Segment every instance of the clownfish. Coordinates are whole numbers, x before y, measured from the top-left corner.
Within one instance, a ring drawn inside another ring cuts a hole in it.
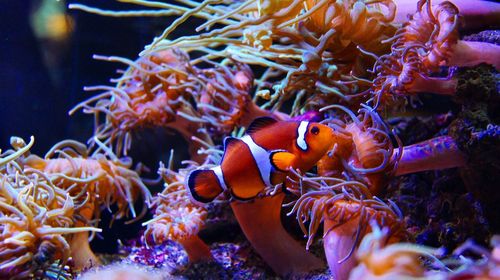
[[[299,122],[287,121],[278,121],[269,117],[261,117],[253,121],[248,128],[245,135],[241,138],[227,137],[224,141],[224,154],[220,165],[209,169],[199,169],[191,171],[187,177],[187,183],[192,199],[202,203],[207,203],[212,201],[225,190],[229,190],[232,197],[238,200],[249,200],[254,198],[267,187],[272,187],[285,181],[287,171],[291,168],[307,171],[314,166],[333,144],[334,140],[333,129],[327,126],[318,123],[303,121]]]

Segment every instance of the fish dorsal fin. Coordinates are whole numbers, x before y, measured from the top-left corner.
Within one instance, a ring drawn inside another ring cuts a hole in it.
[[[288,170],[293,164],[296,158],[297,157],[293,154],[283,150],[277,150],[270,153],[270,161],[274,168],[278,170],[283,172],[287,172]]]
[[[256,118],[248,127],[246,131],[247,135],[251,135],[257,131],[264,128],[276,123],[277,122],[279,122],[277,120],[271,117],[258,117],[260,118]]]
[[[242,141],[239,139],[234,137],[228,136],[224,139],[224,153],[222,159],[223,162],[228,151],[232,150],[239,141]]]
[[[230,146],[236,143],[238,139],[234,137],[228,136],[224,139],[224,150],[227,150],[229,146]]]

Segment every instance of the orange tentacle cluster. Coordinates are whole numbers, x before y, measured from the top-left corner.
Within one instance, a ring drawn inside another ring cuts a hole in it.
[[[147,242],[153,239],[154,243],[160,244],[167,240],[179,241],[193,235],[196,235],[203,226],[207,215],[207,210],[203,207],[192,203],[185,186],[185,172],[179,173],[166,168],[161,164],[159,169],[159,173],[162,177],[165,183],[165,189],[153,199],[152,205],[155,209],[155,218],[145,223],[147,227],[145,234]]]
[[[350,102],[346,96],[355,94],[360,85],[365,91],[369,86],[364,82],[351,76],[366,78],[371,75],[365,70],[373,64],[373,59],[356,48],[359,47],[380,55],[391,47],[384,40],[393,36],[396,29],[392,24],[396,11],[396,6],[393,0],[363,1],[296,0],[284,1],[257,1],[249,0],[244,2],[215,4],[210,1],[205,1],[199,5],[194,6],[190,3],[183,3],[173,8],[166,9],[173,14],[181,14],[180,10],[186,11],[181,17],[150,45],[146,47],[145,54],[174,47],[189,48],[204,46],[205,58],[231,58],[241,62],[268,67],[270,72],[265,74],[258,82],[260,93],[269,101],[265,106],[279,107],[296,93],[302,98],[317,94],[319,96],[334,96],[342,102]],[[182,37],[171,41],[165,40],[174,28],[192,16],[200,17],[208,20],[196,29],[200,34]],[[218,23],[224,26],[200,33]],[[273,89],[273,95],[266,94],[269,90],[269,83]],[[276,82],[276,77],[283,77],[282,82]],[[339,74],[332,74],[338,70]]]
[[[417,5],[417,11],[405,25],[397,31],[393,38],[394,42],[391,48],[391,53],[380,56],[374,67],[377,76],[374,80],[371,90],[375,97],[375,108],[381,104],[385,107],[400,103],[401,96],[422,92],[430,92],[449,95],[454,93],[456,89],[456,82],[448,77],[441,78],[432,76],[433,72],[438,70],[439,66],[446,65],[453,53],[458,40],[458,9],[451,2],[445,1],[436,6],[432,6],[429,0],[420,0]]]
[[[307,248],[310,245],[321,223],[326,219],[332,220],[336,227],[358,218],[364,221],[359,223],[359,234],[366,229],[366,222],[373,219],[391,228],[391,233],[397,235],[402,233],[401,222],[401,215],[398,209],[393,205],[387,205],[379,199],[371,195],[366,185],[356,181],[346,181],[341,179],[329,177],[304,177],[296,173],[297,179],[290,179],[294,188],[300,189],[304,194],[295,202],[293,202],[294,206],[290,213],[296,212],[297,219],[302,230],[309,238]],[[325,234],[335,228],[325,228]],[[306,229],[305,223],[310,221],[308,230]]]
[[[345,122],[337,118],[330,118],[324,121],[337,132],[336,134],[338,139],[329,153],[324,156],[318,163],[318,174],[322,176],[332,176],[340,178],[346,175],[367,184],[373,194],[379,194],[382,188],[386,184],[388,179],[394,174],[396,165],[401,155],[401,150],[395,150],[390,137],[391,133],[388,127],[382,120],[376,111],[368,107],[364,107],[359,110],[359,116],[357,116],[348,109],[342,106],[337,105],[333,105],[322,109],[324,111],[335,108],[343,110],[351,119]]]
[[[270,114],[253,103],[249,94],[253,86],[253,74],[249,67],[241,63],[228,60],[223,63],[218,64],[205,60],[210,65],[215,64],[213,68],[202,68],[192,65],[186,52],[175,49],[152,52],[134,62],[115,57],[106,58],[107,60],[124,62],[130,66],[120,79],[115,80],[116,87],[92,87],[87,90],[109,90],[77,105],[70,113],[80,108],[85,112],[95,114],[95,137],[89,140],[94,146],[96,138],[114,150],[117,155],[126,154],[131,145],[131,133],[144,128],[171,128],[179,132],[190,144],[193,136],[209,141],[208,131],[215,136],[226,137],[236,126],[247,125],[253,118]],[[194,158],[198,147],[190,147]],[[105,114],[105,120],[101,122],[100,116]]]
[[[207,123],[208,128],[212,135],[229,135],[236,126],[247,126],[256,117],[270,114],[257,107],[252,101],[249,93],[253,85],[253,74],[250,68],[246,65],[241,63],[235,62],[233,66],[229,65],[217,65],[213,68],[209,68],[200,70],[199,78],[203,85],[196,95],[197,109],[201,116]]]
[[[376,225],[372,225],[373,231],[365,236],[361,242],[356,257],[359,262],[358,266],[353,269],[349,276],[349,279],[420,279],[430,275],[426,275],[426,270],[421,260],[422,257],[429,259],[439,264],[439,262],[434,255],[437,251],[436,249],[409,243],[391,243],[389,234],[390,230],[387,228],[381,228]]]
[[[396,11],[396,5],[393,0],[370,1],[328,1],[325,5],[325,1],[309,0],[305,2],[308,11],[315,10],[304,23],[308,30],[319,35],[328,33],[333,31],[336,33],[326,41],[327,49],[333,52],[342,50],[352,43],[364,49],[374,52],[379,52],[388,46],[381,43],[384,39],[391,37],[397,29],[391,23],[394,19]],[[386,12],[380,7],[383,6]],[[325,39],[320,38],[321,41]]]
[[[28,156],[24,161],[25,168],[40,171],[47,175],[56,186],[67,191],[71,195],[86,202],[87,208],[83,209],[81,214],[89,220],[94,219],[98,220],[101,210],[105,208],[109,209],[113,203],[119,208],[113,218],[118,219],[128,216],[129,210],[134,219],[140,219],[148,209],[144,206],[141,212],[137,216],[134,208],[133,203],[142,197],[148,204],[151,196],[148,190],[137,173],[130,169],[131,163],[128,159],[120,160],[107,150],[109,157],[99,152],[89,155],[86,145],[75,141],[67,140],[56,144],[46,155],[44,159],[34,155]]]
[[[389,49],[389,44],[381,43],[393,35],[396,29],[391,23],[394,17],[396,5],[391,1],[373,1],[369,3],[361,1],[305,1],[305,10],[294,19],[279,26],[275,36],[276,45],[283,44],[280,38],[289,37],[291,53],[297,53],[300,59],[289,65],[294,68],[286,77],[276,89],[284,93],[285,98],[290,92],[307,92],[315,103],[327,105],[333,102],[352,103],[356,93],[367,86],[362,80],[354,79],[352,75],[363,77],[369,75],[365,69],[373,63],[373,59],[356,49],[361,48],[380,54]],[[385,5],[385,13],[378,5]],[[286,65],[287,61],[279,61],[281,65]],[[292,23],[297,25],[291,28]],[[299,94],[301,98],[303,94]]]
[[[279,25],[295,18],[298,16],[303,8],[304,0],[289,0],[283,1],[269,0],[259,1],[260,2],[256,5],[257,11],[250,15],[254,17],[253,19],[241,22],[240,24],[246,28],[243,31],[243,43],[247,44],[260,50],[269,50],[272,46],[275,39],[276,35],[280,33]],[[251,6],[255,7],[255,1],[247,1],[247,3],[254,2]]]
[[[120,58],[112,57],[102,59],[123,62],[130,66],[120,79],[115,80],[117,86],[113,87],[102,86],[86,88],[88,90],[107,90],[106,92],[91,98],[77,105],[70,113],[71,114],[76,110],[82,108],[85,113],[92,113],[95,117],[95,127],[94,136],[110,146],[116,145],[115,151],[119,155],[128,151],[131,144],[131,132],[142,128],[155,127],[165,127],[176,120],[176,112],[182,108],[189,110],[189,105],[185,100],[192,91],[192,84],[188,77],[194,70],[189,64],[189,58],[187,54],[179,50],[168,50],[159,52],[140,58],[135,62]],[[101,113],[105,115],[104,123],[100,118]]]
[[[160,193],[154,197],[152,204],[155,210],[153,219],[143,224],[148,226],[144,234],[147,245],[152,241],[156,244],[160,244],[168,240],[179,242],[185,249],[191,262],[210,259],[211,257],[210,249],[197,235],[200,229],[204,226],[207,215],[207,211],[203,206],[196,205],[191,202],[185,186],[185,176],[187,170],[176,172],[160,163],[159,173],[162,177],[165,183],[165,189]]]
[[[68,234],[83,233],[101,230],[93,227],[75,227],[76,223],[75,212],[79,210],[83,205],[72,197],[68,192],[55,186],[49,178],[42,173],[23,170],[22,163],[16,162],[10,155],[20,156],[26,152],[25,147],[31,147],[22,145],[25,141],[13,139],[22,146],[16,151],[7,151],[8,157],[2,157],[2,161],[7,158],[0,168],[0,254],[1,258],[0,267],[0,276],[8,278],[26,278],[33,277],[32,273],[59,259],[63,266],[69,260],[72,249],[66,239]]]
[[[418,51],[425,69],[436,70],[439,66],[444,64],[450,57],[452,52],[452,47],[458,42],[458,32],[459,10],[454,4],[448,1],[441,2],[440,5],[432,6],[430,0],[420,0],[417,5],[417,11],[411,18],[395,35],[397,39],[393,45],[392,49],[400,52],[410,47],[415,46],[419,47]]]
[[[319,177],[302,177],[296,174],[300,178],[291,182],[301,190],[302,196],[295,202],[291,213],[296,212],[297,220],[305,235],[309,237],[307,248],[311,244],[312,240],[318,229],[321,222],[324,222],[324,247],[329,266],[333,276],[339,279],[345,279],[352,268],[355,264],[355,260],[351,256],[356,250],[362,237],[372,230],[369,222],[390,228],[391,239],[397,241],[405,236],[402,219],[400,211],[394,204],[388,205],[376,197],[372,196],[366,186],[356,181],[346,181],[337,178]],[[309,227],[306,231],[305,223],[309,221]]]

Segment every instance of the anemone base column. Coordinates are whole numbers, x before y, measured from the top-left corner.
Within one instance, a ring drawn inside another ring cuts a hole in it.
[[[188,255],[189,262],[195,263],[196,262],[209,261],[213,259],[210,249],[205,242],[200,239],[197,235],[193,235],[179,241]]]
[[[398,164],[396,171],[396,176],[417,172],[433,170],[439,170],[448,168],[452,168],[464,166],[466,162],[466,157],[464,153],[459,150],[458,146],[452,137],[448,136],[442,136],[408,146],[404,147],[402,156]]]
[[[87,232],[82,232],[80,233],[76,233],[72,235],[71,240],[69,240],[69,244],[71,249],[71,256],[74,262],[74,265],[77,270],[81,270],[83,269],[92,267],[101,264],[100,260],[95,256],[90,247],[88,239],[90,234]]]
[[[344,260],[355,245],[355,238],[356,230],[359,226],[359,219],[353,219],[337,227],[338,222],[329,219],[325,216],[324,226],[326,234],[323,239],[325,253],[333,279],[343,280],[348,279],[350,271],[357,265],[357,263],[354,252],[348,259]],[[336,227],[335,230],[327,230]]]
[[[257,252],[276,273],[283,276],[292,275],[304,274],[316,269],[320,269],[325,266],[322,261],[312,254],[306,251],[304,246],[291,237],[281,224],[280,216],[284,194],[256,199],[250,203],[236,202],[232,202],[231,206],[236,217],[245,235]]]

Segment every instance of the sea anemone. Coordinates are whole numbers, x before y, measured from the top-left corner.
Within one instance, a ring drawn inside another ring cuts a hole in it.
[[[374,105],[376,109],[382,103],[386,108],[398,101],[398,96],[404,96],[424,92],[446,95],[455,95],[459,81],[450,75],[446,77],[437,77],[432,75],[438,71],[440,66],[451,66],[468,67],[486,63],[493,65],[496,69],[500,69],[500,47],[490,43],[459,40],[458,28],[459,24],[459,10],[454,4],[448,1],[443,1],[439,5],[431,6],[431,0],[420,0],[417,4],[417,12],[396,33],[389,41],[394,40],[391,53],[379,56],[360,49],[364,53],[372,55],[377,61],[373,69],[377,76],[374,80],[370,90],[374,95]]]
[[[398,243],[388,244],[390,230],[387,228],[380,228],[376,223],[371,222],[372,232],[366,235],[360,243],[356,256],[359,262],[349,275],[349,279],[355,280],[360,279],[422,279],[428,277],[431,279],[443,279],[435,272],[427,271],[421,257],[430,260],[440,268],[446,269],[436,257],[438,250],[428,247],[407,243]]]
[[[390,228],[390,242],[397,241],[404,237],[404,232],[401,211],[392,203],[388,205],[376,197],[371,195],[367,187],[357,181],[345,181],[337,178],[317,177],[304,177],[297,174],[298,178],[292,183],[302,195],[298,198],[289,214],[296,213],[297,220],[304,234],[309,237],[306,247],[310,246],[321,222],[324,222],[324,233],[323,240],[325,252],[331,272],[336,279],[345,279],[356,262],[351,256],[356,250],[362,237],[371,231],[372,226],[368,223],[371,219],[378,225]],[[309,220],[309,227],[307,230],[305,224]]]
[[[50,151],[42,158],[32,154],[23,159],[22,164],[25,172],[34,172],[45,175],[53,184],[67,192],[77,201],[81,201],[82,204],[76,212],[80,218],[76,225],[94,225],[99,221],[101,210],[106,209],[110,210],[111,205],[117,205],[117,211],[113,216],[113,220],[125,217],[130,212],[133,217],[132,222],[143,217],[147,210],[144,204],[141,212],[137,216],[133,204],[142,196],[145,204],[149,203],[151,196],[148,190],[137,173],[130,169],[132,161],[125,159],[119,159],[101,143],[96,138],[97,142],[108,154],[96,152],[91,155],[84,144],[71,140],[66,140],[54,145]],[[72,236],[70,243],[77,245],[72,253],[76,268],[82,268],[99,262],[89,247],[87,231]]]
[[[22,145],[23,141],[19,138],[13,138],[14,147],[20,145],[18,151],[8,151],[10,156],[2,157],[3,166],[0,175],[0,253],[2,259],[0,266],[0,276],[12,278],[23,278],[30,277],[37,269],[42,269],[57,260],[61,260],[61,266],[65,265],[77,247],[67,241],[72,235],[91,232],[98,232],[102,230],[92,227],[78,227],[76,223],[75,212],[82,207],[68,192],[55,186],[43,173],[24,171],[18,163],[13,160],[25,153],[33,143],[33,137],[28,145]]]
[[[437,256],[442,254],[441,250],[425,246],[408,243],[387,243],[389,231],[387,227],[380,229],[375,223],[372,227],[373,231],[365,236],[361,242],[356,256],[360,264],[352,270],[349,279],[397,279],[401,278],[408,279],[448,279],[452,280],[465,279],[496,279],[500,274],[499,268],[500,260],[497,253],[499,247],[498,236],[494,236],[491,240],[492,251],[478,245],[470,239],[453,251],[452,255],[439,261]]]
[[[34,137],[32,136],[30,137],[30,141],[27,145],[24,140],[18,137],[11,137],[11,143],[12,147],[16,150],[10,150],[8,151],[4,154],[2,154],[2,150],[0,148],[0,153],[3,157],[0,157],[0,173],[4,173],[7,165],[7,163],[11,162],[16,159],[27,153],[33,145],[34,143]]]
[[[250,1],[231,3],[214,3],[210,1],[196,3],[181,1],[177,4],[168,4],[155,2],[129,1],[136,4],[161,9],[160,11],[130,11],[126,13],[96,9],[74,3],[69,7],[108,16],[148,16],[179,15],[172,25],[153,41],[141,55],[146,56],[160,50],[167,50],[175,47],[200,51],[206,54],[193,60],[193,65],[210,59],[229,58],[244,63],[269,68],[256,80],[258,96],[268,101],[262,106],[277,109],[297,93],[296,102],[306,104],[310,98],[333,100],[345,103],[353,102],[351,95],[369,87],[367,80],[356,78],[370,75],[364,70],[372,65],[374,59],[356,49],[358,45],[380,55],[391,47],[382,41],[393,36],[396,29],[391,23],[397,8],[392,0],[376,1],[307,1],[303,0],[285,1]],[[180,37],[174,40],[166,39],[176,27],[187,21],[191,17],[199,17],[207,21],[196,29],[199,34]],[[323,102],[322,107],[330,103]],[[271,95],[270,88],[274,90]]]
[[[189,257],[190,262],[206,261],[212,259],[210,249],[198,236],[199,230],[203,227],[207,215],[207,211],[204,207],[194,204],[190,201],[188,192],[185,186],[185,174],[189,171],[176,172],[172,170],[172,162],[171,160],[167,169],[161,162],[158,172],[165,182],[165,189],[154,197],[151,206],[155,208],[154,218],[142,224],[147,227],[145,234],[146,245],[152,240],[155,244],[160,244],[168,240],[179,242],[184,248]]]
[[[227,59],[220,63],[216,63],[212,61],[205,60],[211,67],[202,68],[198,70],[197,79],[199,83],[197,90],[193,92],[193,98],[196,103],[196,113],[190,117],[185,115],[183,116],[195,122],[200,122],[204,126],[211,136],[221,138],[230,135],[235,128],[243,126],[247,127],[255,118],[266,116],[273,117],[280,119],[286,119],[287,115],[272,112],[262,109],[252,100],[250,92],[253,87],[254,81],[252,70],[245,64],[233,60]]]
[[[322,122],[327,124],[334,129],[337,139],[331,149],[318,163],[318,173],[320,176],[335,177],[341,178],[345,172],[354,179],[364,182],[369,188],[372,194],[379,194],[383,186],[385,186],[388,180],[394,173],[398,161],[401,155],[401,148],[395,149],[392,143],[391,135],[393,135],[388,126],[381,118],[376,111],[369,107],[364,105],[359,110],[359,115],[357,116],[349,109],[343,106],[337,105],[331,105],[321,109],[322,113],[332,109],[338,109],[343,113],[347,115],[347,119],[344,121],[333,113]]]
[[[451,273],[447,274],[447,279],[453,280],[464,279],[497,279],[500,275],[500,235],[496,235],[491,238],[490,244],[492,248],[491,251],[475,243],[470,239],[453,251],[453,256],[459,259],[460,266]]]
[[[392,36],[397,29],[391,24],[396,13],[397,8],[395,2],[391,0],[367,1],[325,1],[309,0],[305,1],[306,9],[310,14],[304,22],[308,31],[319,35],[328,34],[334,31],[335,35],[329,36],[318,36],[321,44],[326,44],[327,50],[340,52],[351,44],[371,51],[378,52],[384,49],[384,44],[380,42]],[[329,42],[322,42],[327,39]]]
[[[86,145],[73,140],[64,140],[54,145],[46,154],[44,158],[33,155],[28,156],[24,161],[25,170],[39,170],[46,174],[56,186],[67,191],[76,198],[88,196],[87,205],[95,205],[95,212],[90,215],[94,218],[99,218],[99,213],[102,208],[110,208],[112,204],[117,204],[117,211],[113,219],[120,219],[127,216],[129,211],[134,219],[139,219],[146,213],[147,208],[143,207],[141,213],[136,214],[133,204],[141,196],[146,203],[150,202],[151,196],[148,189],[142,182],[137,172],[131,170],[131,161],[127,158],[118,159],[112,152],[106,149],[106,154],[96,152],[90,155]],[[106,148],[100,143],[102,149]]]
[[[411,18],[394,36],[396,40],[392,47],[393,51],[404,51],[407,47],[420,46],[419,53],[424,67],[434,72],[440,65],[453,66],[473,66],[483,63],[488,63],[500,70],[500,47],[493,44],[481,42],[471,42],[459,40],[458,28],[459,22],[459,9],[452,2],[446,1],[442,2],[438,5],[432,6],[430,0],[420,0],[417,4],[417,11]]]
[[[125,63],[130,67],[122,73],[122,78],[111,80],[116,83],[115,87],[106,86],[86,87],[85,89],[90,91],[97,90],[106,90],[105,92],[84,101],[74,107],[68,114],[73,114],[76,110],[81,109],[86,113],[94,114],[95,121],[94,136],[90,142],[95,144],[93,139],[98,139],[114,150],[117,155],[126,154],[131,146],[132,137],[131,133],[140,129],[161,127],[176,129],[188,142],[193,135],[204,139],[204,134],[197,131],[201,126],[177,115],[193,115],[195,110],[189,102],[191,96],[197,87],[191,77],[196,76],[196,70],[190,65],[188,54],[178,49],[173,49],[153,53],[134,61],[117,57],[104,57],[98,56],[96,58]],[[103,113],[105,118],[103,123],[101,119]],[[191,150],[197,150],[194,146]]]
[[[453,4],[460,10],[460,17],[462,17],[462,23],[459,27],[460,29],[469,31],[474,30],[488,26],[494,28],[499,26],[498,17],[500,14],[500,4],[492,1],[480,1],[458,0],[452,0]],[[414,0],[395,0],[397,7],[397,12],[394,20],[396,23],[403,24],[407,22],[409,17],[416,11]],[[434,0],[433,3],[438,4],[447,0]]]
[[[379,57],[374,67],[374,71],[378,76],[374,79],[370,90],[373,94],[372,101],[374,108],[379,108],[380,104],[384,108],[389,108],[396,109],[406,104],[401,97],[410,96],[423,92],[427,92],[445,95],[453,95],[457,86],[457,81],[449,77],[431,77],[429,70],[424,68],[422,60],[417,51],[419,46],[411,46],[401,52],[386,54]]]
[[[218,63],[204,59],[191,62],[187,52],[176,48],[151,53],[134,61],[117,57],[106,57],[96,56],[96,58],[125,63],[130,67],[123,73],[121,78],[112,80],[116,83],[115,87],[103,86],[89,87],[85,90],[107,90],[107,91],[82,102],[69,111],[71,115],[78,109],[82,109],[86,113],[94,114],[95,120],[94,138],[89,141],[95,146],[95,138],[114,150],[117,155],[126,154],[131,147],[132,133],[145,128],[170,128],[180,133],[188,143],[192,159],[200,163],[205,160],[196,153],[200,147],[190,139],[195,136],[207,142],[212,141],[210,136],[222,138],[228,135],[238,126],[248,126],[253,119],[263,116],[274,116],[280,119],[287,116],[269,112],[258,107],[251,99],[250,92],[253,86],[253,73],[247,65],[228,59]],[[197,62],[204,63],[203,67],[196,67]],[[100,121],[103,114],[105,117],[104,122]]]

